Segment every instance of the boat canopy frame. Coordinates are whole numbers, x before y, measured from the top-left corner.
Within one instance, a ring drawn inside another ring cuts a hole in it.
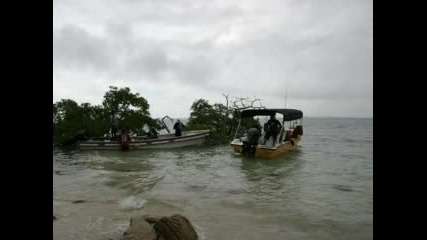
[[[269,116],[274,115],[277,113],[279,113],[283,115],[283,121],[289,121],[301,119],[303,118],[303,112],[299,110],[293,109],[246,109],[241,112],[241,118],[245,118],[257,116]]]
[[[301,120],[302,125],[303,113],[301,110],[294,109],[276,108],[265,108],[263,109],[246,109],[241,111],[240,113],[240,117],[236,131],[233,139],[235,139],[240,128],[241,120],[243,118],[248,118],[256,116],[267,116],[276,115],[276,113],[280,113],[283,117],[282,122],[282,127],[280,131],[280,135],[279,139],[281,139],[283,134],[284,128],[284,123],[296,120]]]

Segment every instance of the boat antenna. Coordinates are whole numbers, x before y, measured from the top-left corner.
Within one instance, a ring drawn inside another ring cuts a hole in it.
[[[237,135],[238,131],[240,127],[241,122],[241,118],[239,118],[238,125],[233,139],[235,139]]]
[[[288,91],[286,78],[285,81],[285,109],[287,106],[287,93]]]

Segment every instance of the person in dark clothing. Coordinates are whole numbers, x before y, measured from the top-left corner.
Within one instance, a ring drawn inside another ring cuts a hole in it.
[[[149,139],[153,139],[158,138],[158,134],[157,130],[153,127],[150,127],[148,132],[147,135],[147,136]]]
[[[271,115],[269,121],[267,122],[266,129],[267,127],[263,145],[265,145],[267,140],[272,136],[273,136],[273,146],[275,145],[277,136],[281,127],[282,127],[281,123],[276,119],[275,120],[275,115]]]
[[[260,130],[259,130],[257,125],[255,125],[247,131],[247,137],[249,144],[254,145],[258,145],[258,141],[261,135],[261,134]]]
[[[175,130],[175,136],[180,136],[183,134],[181,133],[183,128],[185,128],[185,125],[183,123],[182,124],[180,120],[177,120],[177,121],[174,125],[173,129]]]
[[[248,129],[246,136],[246,140],[243,140],[242,150],[242,154],[246,156],[254,156],[256,151],[256,148],[258,144],[258,141],[261,135],[261,133],[258,127],[260,127],[258,125],[254,125],[254,126]]]

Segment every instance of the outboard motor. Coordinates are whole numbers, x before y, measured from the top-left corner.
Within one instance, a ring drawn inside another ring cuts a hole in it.
[[[248,141],[243,141],[242,151],[241,153],[245,156],[254,156],[256,151],[256,148],[257,144],[253,144],[252,142],[252,144]]]
[[[242,153],[245,156],[254,156],[256,151],[256,146],[258,145],[258,141],[260,137],[261,133],[257,125],[254,125],[252,128],[248,129],[246,139],[243,140]]]

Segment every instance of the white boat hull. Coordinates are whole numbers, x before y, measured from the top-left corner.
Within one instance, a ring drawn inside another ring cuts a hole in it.
[[[153,139],[140,140],[136,139],[130,142],[128,146],[130,150],[147,149],[160,149],[179,148],[189,146],[202,145],[206,137],[210,132],[207,130],[201,130],[195,131],[183,132],[182,136],[177,137],[172,134],[160,135],[159,138]],[[81,142],[77,145],[79,145],[80,149],[95,150],[121,150],[121,144],[116,141],[93,141],[89,140],[87,141]]]

